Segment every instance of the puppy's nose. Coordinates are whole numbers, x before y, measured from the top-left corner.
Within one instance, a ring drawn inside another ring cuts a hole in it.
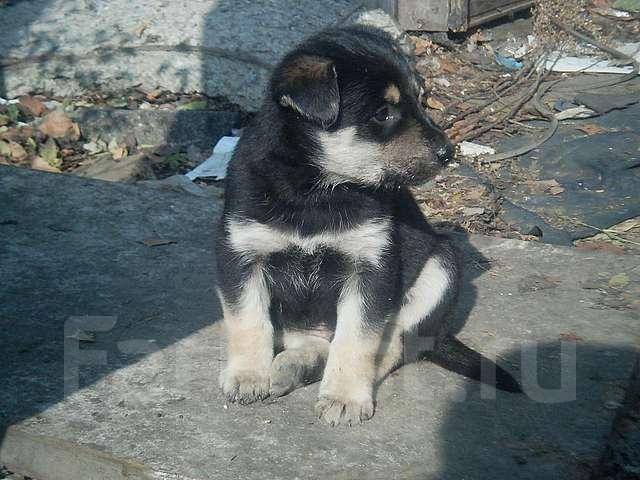
[[[455,150],[452,144],[447,140],[445,143],[439,146],[436,150],[436,156],[439,162],[444,166],[450,163],[453,159]]]

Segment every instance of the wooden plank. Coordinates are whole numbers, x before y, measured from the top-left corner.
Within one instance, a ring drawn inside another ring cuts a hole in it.
[[[397,0],[397,18],[401,26],[406,30],[448,31],[449,0]]]
[[[449,0],[449,7],[448,28],[453,31],[464,31],[467,29],[469,14],[468,12],[470,0]]]
[[[397,2],[400,0],[365,0],[365,6],[370,9],[381,9],[388,13],[391,17],[397,18]]]
[[[514,4],[519,3],[517,0],[469,0],[469,16],[475,16],[480,15],[487,12]]]
[[[533,0],[519,0],[513,1],[513,0],[508,4],[492,9],[479,14],[469,15],[468,27],[473,27],[495,19],[497,19],[506,15],[530,8],[533,4]]]

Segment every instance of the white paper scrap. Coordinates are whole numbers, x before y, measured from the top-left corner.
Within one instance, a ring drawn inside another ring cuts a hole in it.
[[[227,168],[240,137],[235,137],[223,136],[214,147],[212,155],[202,163],[184,175],[192,181],[197,178],[210,177],[215,177],[218,179],[225,179]]]
[[[476,143],[465,141],[459,143],[459,148],[460,152],[463,156],[474,157],[482,155],[491,154],[489,155],[495,154],[495,149],[491,148],[493,147],[483,145]]]

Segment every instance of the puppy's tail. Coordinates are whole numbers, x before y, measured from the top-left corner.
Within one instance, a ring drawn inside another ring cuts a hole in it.
[[[472,379],[491,385],[498,389],[514,393],[522,393],[522,388],[516,379],[504,369],[479,353],[468,347],[456,338],[452,336],[447,336],[438,341],[434,350],[423,353],[421,357],[434,363],[446,369],[466,377]],[[495,372],[495,377],[492,375],[483,375],[483,363],[485,366],[485,371],[490,370]]]

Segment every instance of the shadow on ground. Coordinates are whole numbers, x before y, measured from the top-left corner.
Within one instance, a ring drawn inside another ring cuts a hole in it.
[[[439,433],[443,440],[443,467],[438,478],[449,480],[468,478],[571,479],[595,479],[604,438],[597,432],[609,431],[613,411],[621,406],[628,381],[629,367],[637,353],[634,349],[605,344],[558,341],[539,345],[529,344],[500,356],[504,363],[521,371],[526,396],[497,392],[496,396],[475,383],[469,383],[460,398],[452,402]]]

